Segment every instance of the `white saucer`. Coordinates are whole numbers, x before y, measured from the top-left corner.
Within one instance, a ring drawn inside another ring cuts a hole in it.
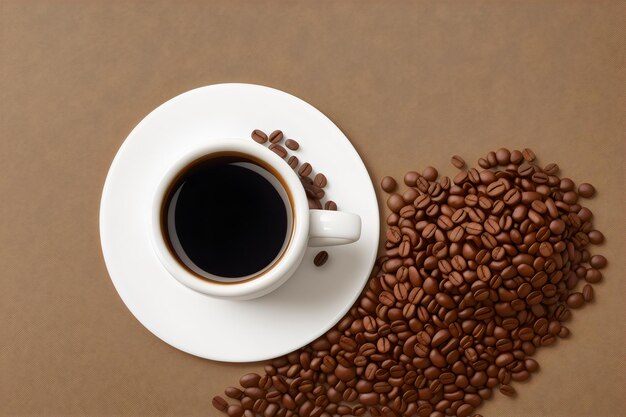
[[[379,214],[374,189],[363,162],[344,134],[327,117],[307,103],[289,94],[267,87],[245,84],[221,84],[196,89],[177,96],[157,108],[138,124],[122,145],[112,164],[105,183],[100,208],[100,235],[105,262],[114,285],[127,307],[146,328],[167,343],[190,354],[213,360],[240,362],[264,360],[290,352],[317,338],[336,323],[351,307],[367,280],[375,259],[379,234]],[[188,289],[167,273],[155,255],[149,240],[149,225],[151,194],[164,168],[193,144],[235,137],[250,140],[250,132],[256,128],[269,132],[280,128],[287,137],[296,139],[302,147],[295,153],[302,162],[309,161],[317,172],[323,172],[328,178],[327,195],[343,210],[359,214],[362,220],[362,235],[357,243],[329,248],[329,261],[320,268],[313,266],[313,258],[320,248],[308,248],[305,258],[296,273],[279,289],[261,298],[247,301],[228,301],[211,298]]]

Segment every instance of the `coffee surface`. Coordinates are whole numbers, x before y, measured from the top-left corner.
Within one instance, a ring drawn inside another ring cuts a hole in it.
[[[169,240],[170,248],[186,267],[203,276],[211,275],[231,280],[247,277],[261,271],[275,260],[282,250],[288,238],[289,217],[286,194],[277,179],[262,166],[251,160],[236,156],[222,156],[194,163],[179,175],[170,188],[163,211],[165,235]]]

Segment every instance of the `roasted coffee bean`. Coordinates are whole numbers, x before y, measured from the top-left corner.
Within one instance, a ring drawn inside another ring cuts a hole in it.
[[[243,391],[235,387],[229,387],[225,389],[225,395],[231,398],[236,399],[240,399],[243,395]]]
[[[327,180],[324,174],[320,173],[317,173],[314,178],[314,183],[317,187],[324,188],[327,184]]]
[[[328,253],[325,251],[319,251],[314,258],[314,262],[315,266],[319,267],[323,265],[327,262],[328,258]]]
[[[451,162],[455,167],[459,169],[463,169],[465,166],[465,161],[460,156],[456,155],[455,155],[451,157]]]
[[[578,190],[578,194],[583,197],[586,198],[592,198],[595,193],[595,189],[592,184],[587,183],[583,183],[579,185]]]
[[[515,395],[516,393],[515,389],[512,386],[508,385],[502,385],[500,388],[500,392],[505,395],[510,397]]]
[[[288,154],[286,149],[280,145],[275,143],[271,145],[270,145],[269,149],[273,151],[275,153],[282,158],[285,158],[287,155]]]
[[[228,404],[226,400],[222,397],[218,395],[219,396],[214,396],[212,400],[212,404],[216,409],[220,411],[224,411],[228,408]]]
[[[298,158],[294,155],[293,155],[288,158],[288,164],[292,169],[296,169],[299,163],[299,162]]]
[[[330,200],[329,200],[325,203],[324,208],[325,210],[336,211],[337,209],[337,205],[334,201]]]
[[[252,139],[261,144],[265,143],[268,139],[267,135],[263,132],[261,130],[255,129],[251,134]]]
[[[240,405],[232,404],[230,405],[229,405],[227,409],[227,413],[229,417],[242,417],[244,414],[244,410]]]
[[[240,378],[239,382],[242,387],[247,388],[254,388],[258,387],[258,384],[261,378],[262,377],[258,374],[254,373],[248,373]]]
[[[422,175],[426,180],[430,181],[434,181],[437,179],[438,175],[438,171],[433,167],[432,166],[428,166],[423,170]]]
[[[570,294],[567,299],[567,305],[571,308],[579,308],[583,306],[585,302],[585,300],[583,294],[579,292],[575,292],[571,294]]]
[[[397,188],[397,184],[394,178],[393,178],[389,176],[385,176],[381,181],[381,187],[385,192],[389,193],[393,192]]]
[[[288,149],[293,150],[298,150],[299,148],[299,143],[296,141],[292,139],[288,139],[285,141],[285,145]],[[270,140],[271,142],[271,137]]]
[[[282,131],[280,130],[274,130],[269,136],[269,141],[272,143],[276,143],[280,142],[283,138],[284,136]]]
[[[582,292],[583,296],[585,302],[589,302],[593,300],[594,292],[592,286],[588,284],[586,284],[583,288]]]
[[[595,255],[593,256],[592,256],[589,262],[592,267],[597,269],[601,269],[605,267],[607,265],[607,261],[605,257],[601,255]]]
[[[305,162],[300,168],[298,172],[302,177],[306,177],[310,175],[312,171],[312,169],[311,165],[307,162]]]

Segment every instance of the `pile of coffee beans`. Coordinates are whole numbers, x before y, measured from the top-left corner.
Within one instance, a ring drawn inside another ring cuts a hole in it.
[[[284,142],[285,147],[279,144],[286,138],[281,130],[275,130],[269,136],[264,132],[256,128],[251,134],[251,138],[259,144],[265,144],[269,143],[269,149],[282,158],[287,160],[288,165],[297,172],[304,189],[307,196],[309,208],[312,209],[337,210],[337,205],[333,200],[328,200],[322,205],[322,201],[325,196],[324,188],[327,186],[327,177],[322,173],[317,173],[312,179],[313,168],[310,163],[306,162],[300,165],[299,159],[294,155],[290,155],[286,148],[293,151],[297,151],[300,147],[299,143],[293,139],[286,139]],[[328,259],[328,253],[325,251],[320,251],[314,259],[314,265],[321,266],[325,264]]]
[[[453,179],[439,176],[437,170],[429,166],[420,173],[411,170],[403,178],[406,189],[396,193],[397,182],[386,176],[380,186],[390,194],[386,202],[392,213],[388,216],[384,250],[360,299],[334,328],[307,346],[266,365],[264,375],[248,374],[239,381],[242,388],[228,388],[225,392],[231,403],[216,395],[212,404],[231,417],[277,417],[384,416],[457,417],[479,416],[473,412],[498,389],[504,395],[515,396],[514,382],[528,380],[540,367],[531,357],[541,346],[549,346],[570,333],[563,323],[571,318],[571,309],[578,309],[594,299],[592,284],[599,282],[607,262],[602,255],[590,255],[588,244],[601,244],[605,237],[592,227],[592,214],[578,199],[592,197],[596,190],[589,184],[576,185],[570,178],[559,178],[557,164],[537,165],[533,151],[498,149],[477,161],[481,169],[466,168],[463,159],[455,155],[451,163],[461,170]]]

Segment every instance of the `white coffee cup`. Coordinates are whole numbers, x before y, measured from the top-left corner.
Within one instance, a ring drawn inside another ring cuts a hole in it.
[[[244,300],[260,297],[274,290],[288,280],[297,269],[303,259],[307,247],[332,246],[352,243],[360,238],[361,220],[358,215],[345,212],[309,209],[307,196],[297,175],[285,161],[264,146],[248,140],[234,139],[225,139],[220,142],[199,147],[187,152],[168,168],[156,188],[152,204],[151,223],[151,238],[153,247],[161,263],[174,278],[184,285],[200,293],[219,298]],[[185,266],[172,251],[166,240],[167,236],[163,226],[163,205],[170,187],[180,173],[200,158],[209,158],[213,154],[221,154],[233,152],[257,161],[271,169],[278,180],[273,182],[282,186],[288,197],[291,212],[289,236],[282,251],[271,264],[257,273],[239,281],[231,281],[205,273],[201,275]]]

